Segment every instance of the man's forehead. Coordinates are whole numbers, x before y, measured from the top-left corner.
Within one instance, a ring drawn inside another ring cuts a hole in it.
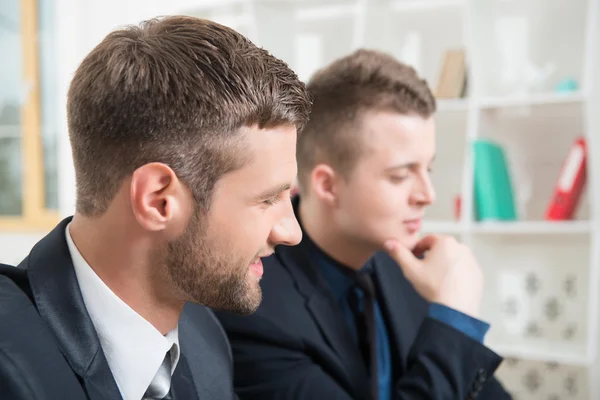
[[[379,126],[371,131],[370,134],[362,137],[361,150],[361,158],[383,164],[391,162],[397,163],[408,162],[427,162],[434,157],[435,151],[435,139],[434,135],[426,130],[414,130],[412,131],[398,128],[386,129],[386,126]]]
[[[246,128],[244,141],[240,151],[246,154],[249,160],[240,172],[244,174],[257,174],[261,175],[261,182],[267,181],[268,185],[276,185],[281,183],[285,180],[291,180],[284,183],[293,183],[297,168],[295,147],[296,145],[296,137],[295,128],[291,129],[287,126],[281,127],[259,129],[258,127]],[[269,177],[277,177],[274,179],[266,179]],[[257,175],[255,179],[260,178]]]

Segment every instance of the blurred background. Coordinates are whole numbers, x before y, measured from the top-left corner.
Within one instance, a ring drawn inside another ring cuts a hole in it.
[[[66,95],[71,77],[81,59],[112,29],[159,15],[184,14],[212,19],[236,29],[290,64],[305,81],[321,66],[360,47],[381,49],[414,66],[426,78],[438,99],[438,152],[433,178],[439,196],[431,210],[424,230],[454,235],[474,248],[487,276],[484,318],[492,324],[487,344],[506,358],[497,375],[517,399],[600,399],[598,347],[600,262],[600,0],[168,0],[0,0],[0,262],[18,263],[59,220],[73,213],[75,200],[74,177],[66,124]]]

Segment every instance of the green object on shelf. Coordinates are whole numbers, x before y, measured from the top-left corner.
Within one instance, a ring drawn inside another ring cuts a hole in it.
[[[512,221],[517,219],[516,210],[511,179],[504,150],[500,145],[489,140],[483,139],[478,139],[473,143],[474,157],[474,194],[475,216],[477,221]]]
[[[577,90],[578,90],[578,84],[576,80],[572,78],[568,78],[561,80],[556,86],[555,90],[558,92],[564,93],[573,92]]]

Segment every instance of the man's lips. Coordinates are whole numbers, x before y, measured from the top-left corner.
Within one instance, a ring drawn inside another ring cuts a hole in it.
[[[262,262],[260,258],[257,259],[250,264],[250,269],[257,278],[260,279],[263,275],[264,270]]]
[[[262,258],[268,257],[273,253],[267,253],[269,254],[262,255],[253,260],[250,265],[250,270],[254,273],[256,277],[260,279],[263,276],[264,270],[262,262]]]
[[[403,221],[404,224],[409,232],[412,233],[419,231],[421,228],[422,220],[419,216],[419,218],[409,219]]]

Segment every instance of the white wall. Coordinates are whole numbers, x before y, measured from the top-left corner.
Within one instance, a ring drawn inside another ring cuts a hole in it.
[[[183,13],[209,5],[228,1],[226,0],[51,0],[55,3],[56,33],[57,90],[55,101],[61,106],[58,107],[60,125],[58,130],[59,196],[59,208],[62,218],[72,214],[75,206],[75,181],[66,122],[66,96],[71,78],[78,65],[88,52],[112,30],[124,25],[138,23],[145,19],[163,15]],[[28,254],[29,249],[48,232],[17,233],[0,232],[0,263],[15,263]]]
[[[42,233],[12,233],[8,234],[0,234],[0,263],[3,263],[11,265],[16,265],[27,255],[34,244],[45,235]]]

